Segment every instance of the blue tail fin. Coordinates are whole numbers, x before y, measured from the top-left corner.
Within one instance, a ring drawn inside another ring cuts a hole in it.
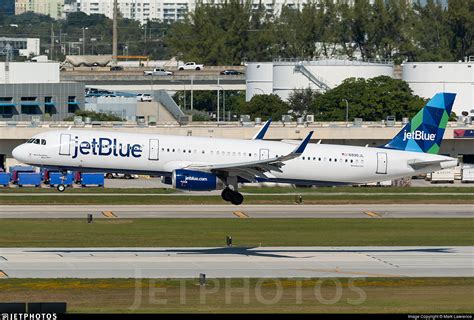
[[[454,93],[437,93],[414,117],[391,141],[384,146],[384,148],[427,153],[438,154],[440,147],[447,123],[449,119],[456,94]]]

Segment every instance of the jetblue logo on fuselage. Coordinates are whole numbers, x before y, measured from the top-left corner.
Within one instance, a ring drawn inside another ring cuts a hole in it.
[[[126,158],[130,157],[139,158],[142,156],[142,147],[138,144],[127,144],[119,142],[115,139],[103,138],[94,138],[90,141],[83,141],[79,142],[77,135],[74,141],[74,149],[72,157],[74,159],[78,157],[78,155],[89,155],[122,157]]]
[[[403,141],[410,140],[410,139],[417,140],[430,141],[434,141],[436,136],[435,134],[431,133],[432,134],[423,132],[425,131],[415,130],[414,132],[410,132],[404,131],[404,134]]]

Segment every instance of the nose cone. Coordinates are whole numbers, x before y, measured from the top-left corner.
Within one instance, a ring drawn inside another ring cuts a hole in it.
[[[21,162],[25,162],[27,158],[27,151],[24,144],[22,144],[13,149],[12,154],[12,155],[17,161]]]

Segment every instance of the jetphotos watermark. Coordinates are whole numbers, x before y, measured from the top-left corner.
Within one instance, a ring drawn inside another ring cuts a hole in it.
[[[357,286],[357,281],[364,281],[364,278],[350,279],[341,280],[337,278],[302,279],[239,278],[227,278],[207,279],[203,282],[198,279],[183,279],[173,280],[171,285],[167,285],[160,279],[143,279],[136,274],[134,301],[129,307],[132,312],[139,310],[146,305],[210,305],[214,304],[225,305],[237,304],[250,305],[264,305],[289,304],[300,305],[308,303],[322,305],[348,304],[354,306],[363,304],[367,297],[363,288]]]
[[[2,313],[2,315],[1,320],[56,320],[57,318],[57,314],[55,313]]]

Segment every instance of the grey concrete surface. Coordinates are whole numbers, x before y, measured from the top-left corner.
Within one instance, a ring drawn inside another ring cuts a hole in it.
[[[338,205],[248,205],[234,206],[230,204],[220,205],[74,205],[53,205],[49,206],[27,205],[0,205],[0,218],[85,218],[87,214],[93,214],[96,218],[104,217],[102,212],[111,211],[119,218],[236,218],[235,212],[242,212],[251,218],[390,218],[474,218],[474,206],[470,204],[461,205],[443,204],[392,204]]]
[[[227,247],[221,248],[16,248],[0,249],[0,270],[4,273],[4,277],[15,278],[195,278],[204,272],[209,278],[220,277],[256,277],[263,278],[292,277],[467,277],[474,277],[474,247],[457,247],[444,246],[440,247],[270,247],[248,248]]]

